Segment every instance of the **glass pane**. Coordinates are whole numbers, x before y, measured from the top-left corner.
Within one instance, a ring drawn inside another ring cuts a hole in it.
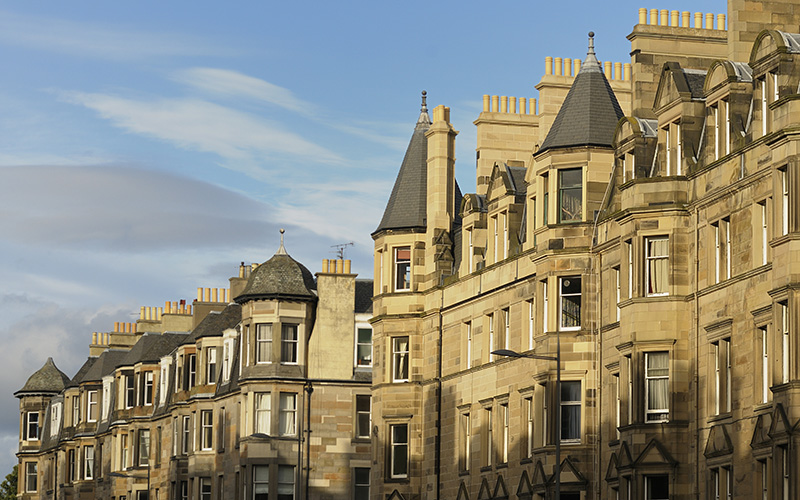
[[[567,169],[559,170],[560,180],[560,184],[562,188],[571,187],[580,187],[582,180],[582,169],[579,168],[575,169]]]
[[[279,466],[278,473],[278,483],[290,483],[290,485],[294,483],[294,466]]]
[[[369,436],[370,415],[367,413],[358,413],[358,436],[362,437]]]
[[[562,318],[561,325],[564,327],[579,327],[581,323],[580,321],[581,307],[581,297],[579,296],[567,296],[563,297],[562,308]]]
[[[370,365],[372,356],[372,349],[371,344],[367,345],[359,345],[357,349],[358,365]]]
[[[357,396],[356,403],[357,407],[357,411],[362,412],[362,411],[369,412],[370,410],[370,396]]]
[[[407,443],[408,438],[408,434],[407,425],[396,425],[392,427],[392,443],[395,444]]]
[[[561,419],[561,440],[571,440],[580,439],[580,405],[567,405],[562,406]]]
[[[407,474],[407,467],[408,451],[406,445],[402,445],[400,446],[394,446],[393,453],[394,451],[394,458],[392,466],[392,476],[401,476]]]
[[[269,465],[264,465],[262,466],[254,466],[253,472],[255,481],[264,482],[268,482],[269,478]],[[264,491],[267,492],[266,488]]]
[[[647,362],[648,376],[668,376],[668,353],[664,352],[657,353],[647,353]]]
[[[368,485],[370,478],[370,468],[355,468],[355,483],[359,485]]]
[[[579,402],[581,398],[580,395],[580,391],[581,383],[578,381],[572,381],[568,382],[561,382],[561,402]]]
[[[372,330],[368,329],[358,328],[358,343],[372,343]]]

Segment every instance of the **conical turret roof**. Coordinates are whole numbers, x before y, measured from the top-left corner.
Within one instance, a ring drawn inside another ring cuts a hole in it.
[[[377,233],[384,230],[411,229],[425,229],[426,225],[427,177],[427,139],[425,135],[430,128],[431,122],[426,103],[426,92],[423,90],[421,111],[384,213],[378,228],[373,232],[373,236]]]
[[[546,137],[537,153],[550,149],[580,146],[592,146],[611,147],[617,123],[624,115],[613,91],[602,70],[594,52],[593,39],[595,33],[589,32],[589,48],[586,59],[574,81]]]
[[[30,376],[23,388],[13,394],[18,397],[28,394],[34,394],[49,393],[56,394],[62,391],[71,380],[68,376],[57,368],[51,356],[48,358],[43,367]]]

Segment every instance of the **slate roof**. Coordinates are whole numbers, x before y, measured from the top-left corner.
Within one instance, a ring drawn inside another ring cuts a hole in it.
[[[687,81],[693,99],[699,99],[703,98],[703,88],[707,73],[705,70],[687,69],[683,69],[683,71]]]
[[[525,194],[527,190],[526,189],[525,176],[527,168],[523,167],[516,167],[505,165],[510,179],[512,183],[512,187],[516,193],[521,194]]]
[[[89,370],[85,374],[81,380],[76,380],[77,383],[86,382],[101,382],[103,377],[112,373],[117,368],[128,353],[129,352],[125,350],[107,349],[100,355]]]
[[[426,104],[426,94],[423,90],[421,111],[382,218],[373,235],[383,230],[392,229],[426,229],[427,174],[427,139],[424,134],[429,130],[431,123]]]
[[[91,356],[87,358],[87,359],[78,371],[73,377],[71,381],[67,387],[74,387],[78,386],[78,382],[83,379],[83,378],[88,371],[94,364],[98,358],[97,356]]]
[[[574,81],[545,139],[539,148],[538,153],[551,149],[579,146],[592,146],[611,147],[617,123],[624,116],[621,108],[594,54],[593,41],[594,34],[590,32],[589,50],[586,59]]]
[[[355,304],[354,309],[355,313],[370,313],[372,312],[373,280],[363,279],[357,279],[355,282]]]
[[[316,284],[310,271],[304,266],[290,257],[281,242],[280,248],[272,258],[260,265],[252,272],[244,289],[240,295],[234,298],[235,302],[241,304],[250,300],[260,300],[277,299],[311,301],[316,300]]]
[[[51,356],[48,358],[43,367],[30,376],[23,387],[13,394],[19,398],[23,395],[33,393],[60,393],[71,381],[67,375],[57,368]]]
[[[182,343],[185,344],[194,344],[198,339],[206,337],[218,337],[222,336],[223,331],[231,328],[235,328],[242,320],[241,305],[234,303],[228,305],[221,311],[211,311]]]

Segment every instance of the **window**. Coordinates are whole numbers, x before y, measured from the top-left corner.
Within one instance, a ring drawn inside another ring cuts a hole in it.
[[[559,222],[577,222],[582,220],[582,168],[575,168],[573,169],[565,169],[559,170]]]
[[[230,357],[231,349],[230,342],[226,340],[223,345],[223,358],[222,373],[222,377],[223,383],[227,381],[230,375]]]
[[[508,216],[506,212],[501,212],[500,216],[502,220],[503,234],[503,257],[505,260],[508,256],[509,236]]]
[[[669,239],[665,236],[658,237],[649,237],[645,239],[646,255],[645,288],[648,296],[668,295],[668,249]]]
[[[186,415],[187,416],[183,416],[182,439],[182,454],[187,454],[189,451],[190,435],[191,437],[190,430],[190,416]]]
[[[152,371],[145,371],[144,374],[144,381],[143,404],[146,406],[151,406],[153,403],[153,395],[154,375]]]
[[[502,314],[504,325],[504,334],[502,340],[503,344],[499,347],[506,350],[510,344],[510,313],[508,308],[502,310]]]
[[[138,466],[145,466],[149,465],[150,447],[150,429],[143,429],[139,431],[139,443],[138,450],[139,448]]]
[[[472,366],[472,345],[473,341],[472,334],[472,322],[465,323],[466,335],[466,359],[465,363],[466,369],[470,369]]]
[[[370,468],[356,467],[353,472],[354,496],[353,495],[354,500],[369,500],[370,494]]]
[[[621,268],[617,267],[612,268],[612,273],[614,282],[615,300],[615,318],[618,323],[620,320],[621,312],[619,304],[621,301],[621,284],[620,269]]]
[[[293,393],[281,393],[280,396],[279,418],[280,430],[279,435],[296,435],[296,424],[297,394]]]
[[[27,412],[26,435],[26,440],[30,441],[34,441],[39,440],[39,433],[40,429],[39,424],[39,412]]]
[[[161,465],[162,445],[162,427],[157,425],[156,431],[155,444],[156,442],[155,459],[155,466],[158,467]]]
[[[761,345],[761,364],[760,369],[761,373],[760,402],[765,403],[769,402],[770,398],[770,392],[769,361],[769,356],[768,333],[767,327],[759,327],[758,329]]]
[[[55,437],[58,433],[60,426],[60,422],[62,403],[56,403],[51,405],[50,414],[51,419],[50,426],[50,438]]]
[[[205,379],[207,384],[215,384],[217,379],[217,347],[210,347],[206,349],[206,370]]]
[[[94,478],[94,446],[84,446],[84,479],[90,480]]]
[[[471,449],[471,431],[470,412],[461,413],[460,422],[460,433],[461,437],[460,441],[461,445],[460,466],[460,470],[465,471],[470,471]]]
[[[392,344],[393,382],[405,382],[409,380],[409,368],[408,363],[409,359],[409,337],[405,336],[401,337],[396,337],[392,338]]]
[[[410,247],[399,247],[394,249],[394,260],[395,282],[395,291],[406,291],[411,289],[411,251]]]
[[[189,499],[188,488],[188,481],[184,481],[186,480],[180,482],[180,500],[187,500]],[[124,498],[121,498],[121,500],[124,500]]]
[[[580,328],[581,324],[581,276],[559,278],[559,302],[560,318],[559,329],[563,331],[566,330],[576,330]]]
[[[356,347],[356,367],[372,367],[372,329],[368,327],[365,328],[357,328]]]
[[[768,230],[767,201],[765,200],[756,204],[756,210],[759,218],[758,221],[758,227],[757,229],[760,241],[755,247],[760,249],[760,265],[764,265],[768,263],[768,251],[769,247]]]
[[[34,493],[38,491],[38,464],[35,462],[25,462],[25,492]]]
[[[266,434],[270,434],[270,423],[271,401],[271,397],[270,393],[255,393],[255,428],[254,432]]]
[[[789,322],[788,303],[784,302],[779,304],[780,310],[780,321],[782,336],[782,383],[786,383],[789,382],[790,375],[789,364],[790,351],[789,332],[790,329]]]
[[[193,388],[196,384],[197,361],[197,357],[194,353],[188,355],[187,360],[188,367],[187,368],[187,384],[186,389],[188,390]]]
[[[290,465],[278,465],[278,489],[277,500],[291,500],[295,498],[294,489],[295,467]]]
[[[494,322],[494,314],[490,314],[486,316],[488,323],[488,339],[489,349],[488,349],[490,353],[489,360],[493,359],[491,353],[495,348]]]
[[[494,426],[493,417],[493,409],[490,407],[484,408],[485,426],[486,430],[484,448],[485,448],[484,457],[484,465],[488,467],[492,466],[494,462],[494,447],[493,424]]]
[[[676,122],[667,125],[662,129],[664,132],[665,155],[666,165],[665,172],[666,176],[682,175],[682,160],[681,143],[680,124]]]
[[[528,312],[528,350],[532,350],[534,347],[535,321],[535,299],[527,300]]]
[[[202,477],[198,479],[200,483],[199,500],[211,500],[211,494],[212,490],[211,479],[210,477]]]
[[[543,225],[545,226],[549,224],[549,175],[547,174],[542,175],[542,180],[543,192],[542,196],[543,218],[542,216]]]
[[[768,133],[768,98],[767,81],[765,77],[758,79],[758,85],[760,90],[761,128],[761,135],[764,136]]]
[[[760,495],[761,500],[769,500],[769,480],[767,462],[766,460],[758,460],[761,477]]]
[[[76,459],[76,449],[69,449],[67,453],[67,482],[71,482],[75,481],[79,479],[78,470],[78,463]]]
[[[550,441],[548,434],[549,421],[548,416],[548,396],[547,383],[540,385],[541,389],[538,391],[540,394],[540,402],[541,400],[539,420],[541,423],[541,445],[546,446]]]
[[[281,359],[282,363],[289,364],[296,364],[298,361],[298,325],[284,324],[282,326],[282,330],[281,347],[282,345]]]
[[[581,381],[561,381],[560,396],[561,412],[560,416],[561,428],[561,442],[569,441],[572,442],[580,441],[581,433]]]
[[[652,475],[650,476],[645,476],[645,496],[646,500],[669,500],[669,479],[668,475]]]
[[[164,404],[166,400],[168,379],[169,365],[162,360],[160,376],[160,404]],[[105,402],[106,400],[104,398],[104,407],[106,406]]]
[[[87,422],[96,422],[97,418],[97,390],[87,391]]]
[[[781,486],[782,500],[790,500],[790,490],[791,492],[790,483],[791,473],[789,451],[788,447],[786,445],[777,447],[780,453],[781,481]]]
[[[509,441],[509,411],[507,402],[500,404],[500,416],[502,424],[501,435],[501,448],[500,452],[501,456],[501,463],[508,463]]]
[[[616,373],[612,374],[614,386],[615,394],[615,423],[616,439],[620,439],[620,427],[622,426],[621,417],[621,389],[620,374]]]
[[[778,170],[781,192],[781,234],[784,235],[788,234],[789,230],[789,188],[787,171],[786,167]]]
[[[256,324],[256,363],[270,363],[272,358],[272,324]]]
[[[466,231],[467,237],[467,251],[468,273],[473,272],[474,268],[474,247],[473,232],[473,228],[469,227]]]
[[[178,417],[173,417],[173,423],[172,427],[173,431],[172,448],[172,456],[177,456],[178,452],[179,430]]]
[[[549,307],[548,286],[547,280],[543,280],[542,283],[542,332],[549,332],[548,317],[549,319],[548,311]]]
[[[712,348],[714,359],[714,400],[715,414],[731,411],[731,366],[730,339],[728,338],[713,343]]]
[[[127,409],[131,408],[135,406],[135,378],[131,375],[124,375],[125,383],[125,408]]]
[[[390,426],[390,465],[389,469],[391,478],[403,478],[408,477],[408,456],[409,458],[408,424],[395,424]]]
[[[498,220],[496,215],[491,217],[493,229],[493,258],[492,263],[498,262],[498,247],[499,243],[498,224]]]
[[[625,249],[625,253],[627,257],[627,298],[632,298],[634,290],[633,286],[634,280],[633,282],[634,271],[633,264],[634,260],[633,249],[633,245],[631,240],[629,240],[624,243]]]
[[[213,446],[212,444],[213,432],[213,410],[201,410],[201,450],[211,450]]]
[[[269,496],[269,465],[254,465],[252,469],[253,473],[253,500],[268,500]]]
[[[80,396],[76,395],[72,397],[72,425],[77,426],[80,422]]]
[[[711,225],[714,231],[715,249],[715,277],[717,283],[731,277],[731,245],[730,222],[729,218],[724,218]]]
[[[667,352],[651,352],[645,354],[645,399],[646,403],[645,414],[645,418],[647,422],[664,422],[668,421],[669,411],[669,368],[668,364],[669,360]]]
[[[361,438],[369,439],[371,426],[371,395],[356,395],[356,419],[357,423],[356,428],[356,437]]]
[[[525,457],[529,458],[533,457],[534,441],[534,414],[533,397],[528,397],[523,400],[524,401],[526,424],[526,438],[527,444]]]
[[[128,435],[126,432],[122,432],[119,436],[120,440],[120,468],[123,469],[127,468],[129,465],[128,458],[129,454],[128,445]]]

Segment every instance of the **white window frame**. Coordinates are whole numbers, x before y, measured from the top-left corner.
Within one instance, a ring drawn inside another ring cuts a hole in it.
[[[582,276],[577,275],[575,276],[569,276],[559,277],[559,305],[559,331],[576,331],[581,329],[582,321]],[[577,321],[577,325],[570,326],[564,325],[564,320],[566,316],[564,307],[565,305],[564,297],[578,297],[579,299]],[[568,286],[569,280],[579,280],[579,291],[577,292],[563,293],[563,287]]]
[[[294,365],[298,364],[299,356],[299,324],[281,324],[281,364]]]
[[[389,471],[391,479],[407,478],[409,474],[409,448],[410,444],[408,439],[409,435],[408,423],[392,424],[389,429],[390,438]],[[395,430],[399,430],[405,428],[405,441],[403,441],[396,436]],[[404,450],[405,460],[398,456],[402,450]],[[402,470],[397,469],[402,465]]]
[[[258,392],[254,394],[254,433],[262,433],[267,435],[271,434],[271,392]]]
[[[767,326],[757,327],[761,338],[761,386],[760,403],[769,403],[771,394],[770,385],[771,387],[769,372],[770,365],[769,344],[769,335]]]
[[[790,330],[788,302],[779,302],[779,309],[781,329],[782,347],[782,380],[781,378],[782,383],[788,383],[790,379]]]
[[[644,396],[645,404],[645,423],[660,423],[669,421],[670,407],[670,388],[669,384],[670,380],[670,374],[669,365],[670,363],[668,351],[655,351],[644,353],[645,392]],[[650,408],[650,400],[649,395],[651,382],[667,379],[667,400],[665,408]],[[652,374],[649,366],[649,358],[656,355],[661,356],[666,356],[667,362],[666,375],[658,374]]]
[[[34,493],[38,492],[38,462],[30,461],[25,463],[25,493]]]
[[[215,346],[213,347],[207,347],[206,350],[206,381],[205,379],[206,384],[216,384],[217,380],[217,347]]]
[[[284,436],[293,436],[297,435],[297,393],[291,393],[281,392],[279,396],[279,435]]]
[[[560,408],[558,417],[562,423],[561,427],[561,436],[558,436],[562,443],[580,443],[582,434],[582,399],[583,385],[581,380],[562,380],[560,389],[561,393],[561,397],[559,398]],[[573,436],[564,437],[564,433],[569,429],[563,425],[564,419],[564,411],[575,407],[578,408],[577,414],[578,422],[578,433],[577,437]],[[577,400],[568,400],[563,397],[564,393],[563,389],[566,384],[577,384],[579,388]]]
[[[669,276],[670,272],[669,263],[669,236],[663,235],[653,236],[645,237],[645,262],[646,262],[644,279],[645,287],[645,292],[647,296],[669,296]],[[654,262],[661,259],[666,260],[667,269],[665,278],[666,282],[664,286],[665,291],[661,292],[649,291],[653,288],[650,283],[651,277],[650,269]],[[662,240],[666,241],[666,255],[650,255],[651,247],[650,243],[658,240]]]
[[[412,279],[413,279],[411,271],[412,266],[411,257],[411,246],[393,247],[393,270],[394,274],[393,281],[393,288],[395,292],[410,291],[412,286]],[[399,255],[400,251],[409,251],[409,259],[401,259]],[[400,276],[408,277],[401,282],[400,281]]]
[[[97,422],[97,390],[91,390],[87,392],[87,422]]]
[[[396,337],[391,337],[392,349],[391,348],[392,358],[392,382],[408,382],[410,377],[410,336],[398,336]],[[404,338],[406,345],[405,350],[401,350],[401,344]],[[401,369],[406,373],[399,373]]]
[[[510,419],[508,403],[500,403],[500,415],[502,427],[501,432],[501,463],[505,464],[508,463],[509,453],[509,442],[510,436],[509,427]]]
[[[357,325],[356,329],[355,348],[354,360],[355,362],[355,367],[360,368],[369,368],[373,366],[373,352],[372,341],[373,331],[371,327],[367,325]],[[362,331],[369,331],[369,342],[362,340],[361,335]],[[362,357],[360,353],[362,349],[370,354]]]
[[[201,426],[201,450],[213,450],[213,410],[209,409],[205,410],[201,410],[200,414]]]
[[[256,326],[256,364],[268,364],[272,363],[273,328],[273,323],[258,323]]]
[[[40,421],[40,412],[35,412],[29,411],[26,415],[26,441],[39,441],[40,439],[41,428]],[[34,426],[35,433],[31,433],[32,425]]]

